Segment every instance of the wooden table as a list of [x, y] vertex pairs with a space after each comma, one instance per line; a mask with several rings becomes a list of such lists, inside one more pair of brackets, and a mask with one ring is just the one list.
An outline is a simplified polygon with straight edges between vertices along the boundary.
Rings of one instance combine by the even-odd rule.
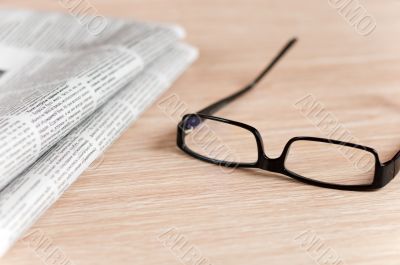
[[[28, 237], [18, 242], [0, 263], [4, 265], [19, 264], [155, 264], [285, 264], [400, 264], [400, 176], [382, 190], [374, 192], [348, 192], [324, 189], [306, 185], [281, 176], [257, 170], [238, 170], [226, 175], [218, 167], [192, 159], [177, 149], [175, 144], [177, 117], [169, 117], [155, 103], [105, 154], [100, 164], [83, 175], [28, 233]], [[296, 108], [295, 102], [310, 94], [348, 130], [358, 143], [376, 148], [383, 162], [390, 159], [400, 148], [400, 47], [400, 1], [361, 1], [360, 5], [376, 20], [376, 29], [367, 36], [362, 36], [328, 0], [287, 1], [275, 0], [215, 0], [211, 1], [157, 0], [88, 0], [102, 15], [174, 22], [181, 24], [187, 29], [189, 42], [199, 47], [201, 54], [199, 59], [163, 97], [176, 93], [189, 111], [196, 111], [247, 83], [271, 58], [290, 37], [297, 36], [301, 41], [258, 88], [222, 111], [217, 115], [249, 123], [258, 128], [264, 138], [267, 153], [272, 157], [279, 155], [287, 141], [293, 136], [304, 135], [326, 137], [323, 130]], [[64, 11], [57, 1], [2, 0], [1, 4], [27, 8]], [[47, 243], [39, 247], [35, 244], [35, 238]]]

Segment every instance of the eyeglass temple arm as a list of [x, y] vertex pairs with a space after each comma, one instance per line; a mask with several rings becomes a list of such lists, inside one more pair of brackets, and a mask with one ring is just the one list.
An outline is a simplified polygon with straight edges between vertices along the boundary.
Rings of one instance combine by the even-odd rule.
[[237, 92], [214, 103], [197, 112], [203, 114], [210, 115], [214, 113], [227, 105], [253, 88], [257, 85], [285, 54], [296, 42], [297, 40], [296, 38], [292, 38], [282, 49], [264, 70], [249, 84]]

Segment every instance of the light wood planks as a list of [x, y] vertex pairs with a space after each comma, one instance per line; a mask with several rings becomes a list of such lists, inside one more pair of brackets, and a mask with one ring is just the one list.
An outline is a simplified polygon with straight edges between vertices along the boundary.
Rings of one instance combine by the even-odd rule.
[[[189, 246], [195, 246], [210, 264], [322, 264], [322, 251], [333, 251], [344, 264], [398, 264], [400, 257], [400, 176], [381, 191], [365, 193], [330, 190], [305, 185], [281, 176], [255, 170], [238, 170], [226, 175], [217, 167], [190, 158], [175, 148], [176, 117], [171, 120], [155, 104], [107, 151], [100, 166], [84, 174], [30, 231], [40, 231], [74, 264], [190, 264], [179, 253], [164, 246], [160, 234], [173, 228], [184, 236]], [[266, 151], [271, 156], [278, 156], [289, 138], [300, 135], [326, 136], [298, 111], [293, 104], [310, 93], [362, 144], [376, 148], [382, 160], [390, 159], [400, 148], [400, 47], [399, 1], [364, 1], [360, 2], [376, 20], [378, 26], [371, 36], [361, 37], [326, 0], [288, 1], [206, 0], [202, 1], [122, 0], [89, 0], [104, 15], [181, 23], [188, 30], [188, 41], [200, 48], [201, 58], [163, 97], [176, 93], [191, 111], [196, 111], [247, 83], [269, 60], [289, 38], [295, 35], [300, 39], [298, 44], [258, 88], [222, 111], [217, 115], [251, 124], [258, 128], [264, 138]], [[40, 256], [46, 256], [20, 241], [0, 263], [6, 265], [43, 264]], [[56, 1], [1, 0], [1, 4], [47, 10], [63, 10]], [[322, 250], [307, 250], [306, 236], [317, 241]]]

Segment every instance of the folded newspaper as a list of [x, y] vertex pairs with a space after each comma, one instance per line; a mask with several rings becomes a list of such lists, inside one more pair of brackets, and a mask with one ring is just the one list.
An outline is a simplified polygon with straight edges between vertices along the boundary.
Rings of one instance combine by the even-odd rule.
[[142, 112], [164, 91], [169, 87], [197, 57], [196, 49], [180, 41], [184, 36], [184, 30], [177, 26], [108, 19], [103, 30], [93, 35], [77, 18], [66, 14], [10, 10], [0, 10], [0, 256], [2, 256], [63, 193], [96, 158], [133, 123]]

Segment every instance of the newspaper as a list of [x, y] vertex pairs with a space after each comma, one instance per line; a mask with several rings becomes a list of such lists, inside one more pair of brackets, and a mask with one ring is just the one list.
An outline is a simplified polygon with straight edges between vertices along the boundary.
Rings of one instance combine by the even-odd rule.
[[98, 158], [120, 135], [197, 57], [197, 49], [178, 41], [184, 37], [184, 30], [178, 26], [103, 18], [101, 31], [94, 32], [75, 16], [53, 13], [2, 9], [0, 13], [0, 257], [4, 254], [64, 192], [94, 160]]
[[184, 32], [180, 27], [111, 19], [106, 19], [106, 28], [97, 34], [91, 34], [84, 25], [68, 14], [63, 14], [27, 11], [0, 10], [0, 191], [8, 184], [75, 127], [130, 82], [151, 62], [162, 54], [179, 39], [183, 37]]
[[184, 44], [176, 44], [141, 73], [137, 78], [77, 127], [39, 159], [36, 163], [17, 178], [0, 193], [0, 256], [4, 254], [9, 248], [63, 193], [96, 158], [136, 119], [155, 99], [161, 93], [180, 75], [197, 56], [196, 49]]

